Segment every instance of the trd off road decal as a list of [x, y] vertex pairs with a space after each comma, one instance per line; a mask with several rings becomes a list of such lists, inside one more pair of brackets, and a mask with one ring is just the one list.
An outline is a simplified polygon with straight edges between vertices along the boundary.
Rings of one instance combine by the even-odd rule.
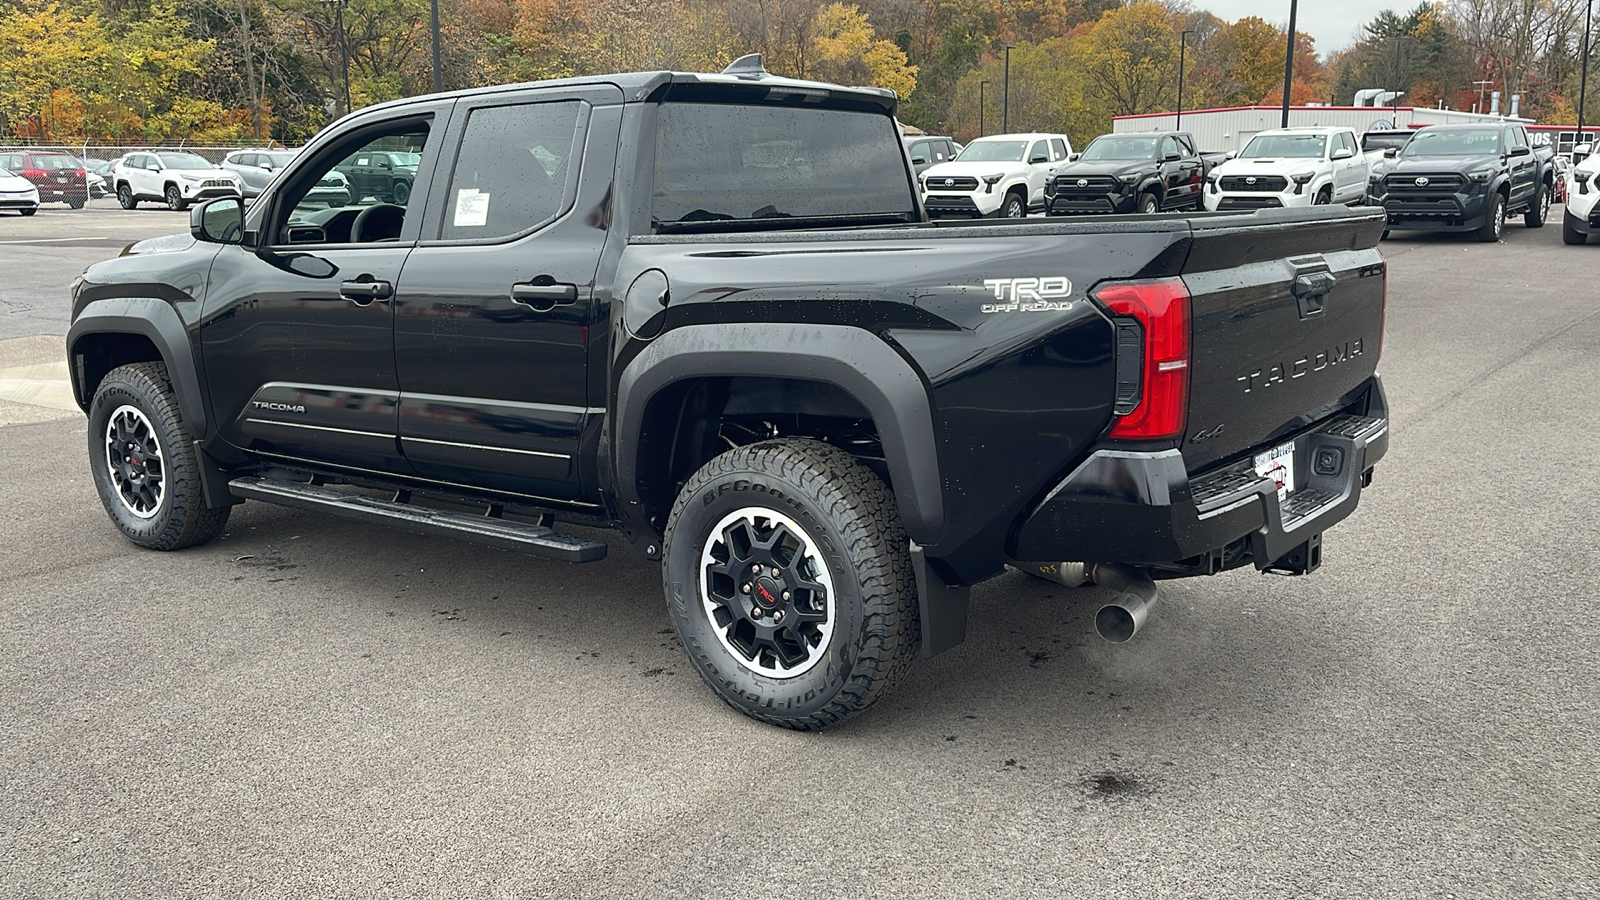
[[1073, 288], [1071, 281], [1064, 276], [1045, 276], [1047, 277], [987, 279], [983, 282], [985, 289], [991, 292], [996, 302], [983, 304], [981, 311], [986, 314], [1018, 312], [1070, 311], [1075, 302], [1067, 298], [1072, 294]]

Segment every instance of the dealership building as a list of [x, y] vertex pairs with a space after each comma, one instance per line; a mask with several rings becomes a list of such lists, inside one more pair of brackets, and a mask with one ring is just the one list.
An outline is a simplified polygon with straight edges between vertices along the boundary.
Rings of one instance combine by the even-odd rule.
[[[1579, 140], [1576, 126], [1554, 126], [1534, 125], [1530, 119], [1425, 107], [1321, 106], [1294, 106], [1289, 109], [1289, 126], [1325, 126], [1348, 127], [1360, 134], [1368, 131], [1417, 126], [1517, 122], [1526, 124], [1535, 145], [1554, 145], [1560, 153], [1570, 153]], [[1173, 130], [1187, 131], [1194, 135], [1198, 147], [1205, 152], [1240, 151], [1256, 133], [1281, 127], [1283, 109], [1277, 105], [1184, 111], [1180, 116], [1171, 112], [1114, 117], [1113, 132], [1118, 134]], [[1586, 127], [1584, 140], [1593, 141], [1600, 132], [1600, 127]]]

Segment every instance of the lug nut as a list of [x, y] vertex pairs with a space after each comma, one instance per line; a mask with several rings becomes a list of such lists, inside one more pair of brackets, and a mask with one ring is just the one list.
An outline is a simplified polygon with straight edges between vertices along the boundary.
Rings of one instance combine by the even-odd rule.
[[783, 590], [781, 595], [783, 600], [787, 602], [792, 600], [792, 591], [786, 589]]
[[751, 583], [746, 583], [741, 586], [741, 592], [747, 594], [751, 593], [752, 587]]
[[751, 610], [751, 614], [752, 618], [759, 619], [763, 617], [763, 613], [759, 605], [752, 605]]
[[784, 617], [784, 614], [782, 610], [778, 610], [773, 613], [773, 620], [775, 624], [781, 623]]

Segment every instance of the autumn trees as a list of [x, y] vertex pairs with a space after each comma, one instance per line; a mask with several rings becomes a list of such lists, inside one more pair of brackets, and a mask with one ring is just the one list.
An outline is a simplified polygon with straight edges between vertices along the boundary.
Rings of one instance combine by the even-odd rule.
[[[1170, 109], [1176, 104], [1180, 34], [1188, 31], [1184, 97], [1188, 107], [1275, 104], [1281, 99], [1285, 35], [1276, 20], [1251, 15], [1229, 22], [1198, 8], [1205, 0], [439, 0], [443, 14], [442, 77], [446, 88], [632, 70], [718, 70], [743, 53], [763, 52], [769, 71], [791, 76], [891, 87], [902, 96], [902, 120], [965, 138], [999, 127], [1004, 108], [1011, 127], [1067, 131], [1080, 142], [1109, 129], [1112, 116]], [[302, 141], [343, 110], [340, 35], [333, 7], [322, 0], [0, 0], [0, 135], [61, 142]], [[1360, 88], [1403, 90], [1408, 104], [1471, 108], [1479, 81], [1522, 96], [1524, 114], [1572, 120], [1579, 79], [1582, 0], [1439, 0], [1379, 14], [1368, 22], [1354, 45], [1322, 56], [1308, 35], [1298, 36], [1291, 101], [1345, 103]], [[352, 107], [431, 90], [427, 0], [347, 0], [343, 9]], [[1600, 88], [1595, 88], [1589, 119], [1600, 120]], [[1010, 47], [1009, 91], [1003, 66]]]

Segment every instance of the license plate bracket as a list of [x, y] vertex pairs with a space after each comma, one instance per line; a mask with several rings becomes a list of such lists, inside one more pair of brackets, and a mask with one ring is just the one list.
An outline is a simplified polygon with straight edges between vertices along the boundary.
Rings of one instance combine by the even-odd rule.
[[1292, 441], [1255, 455], [1254, 460], [1255, 472], [1259, 477], [1272, 479], [1277, 485], [1277, 496], [1281, 504], [1295, 488], [1295, 446]]

